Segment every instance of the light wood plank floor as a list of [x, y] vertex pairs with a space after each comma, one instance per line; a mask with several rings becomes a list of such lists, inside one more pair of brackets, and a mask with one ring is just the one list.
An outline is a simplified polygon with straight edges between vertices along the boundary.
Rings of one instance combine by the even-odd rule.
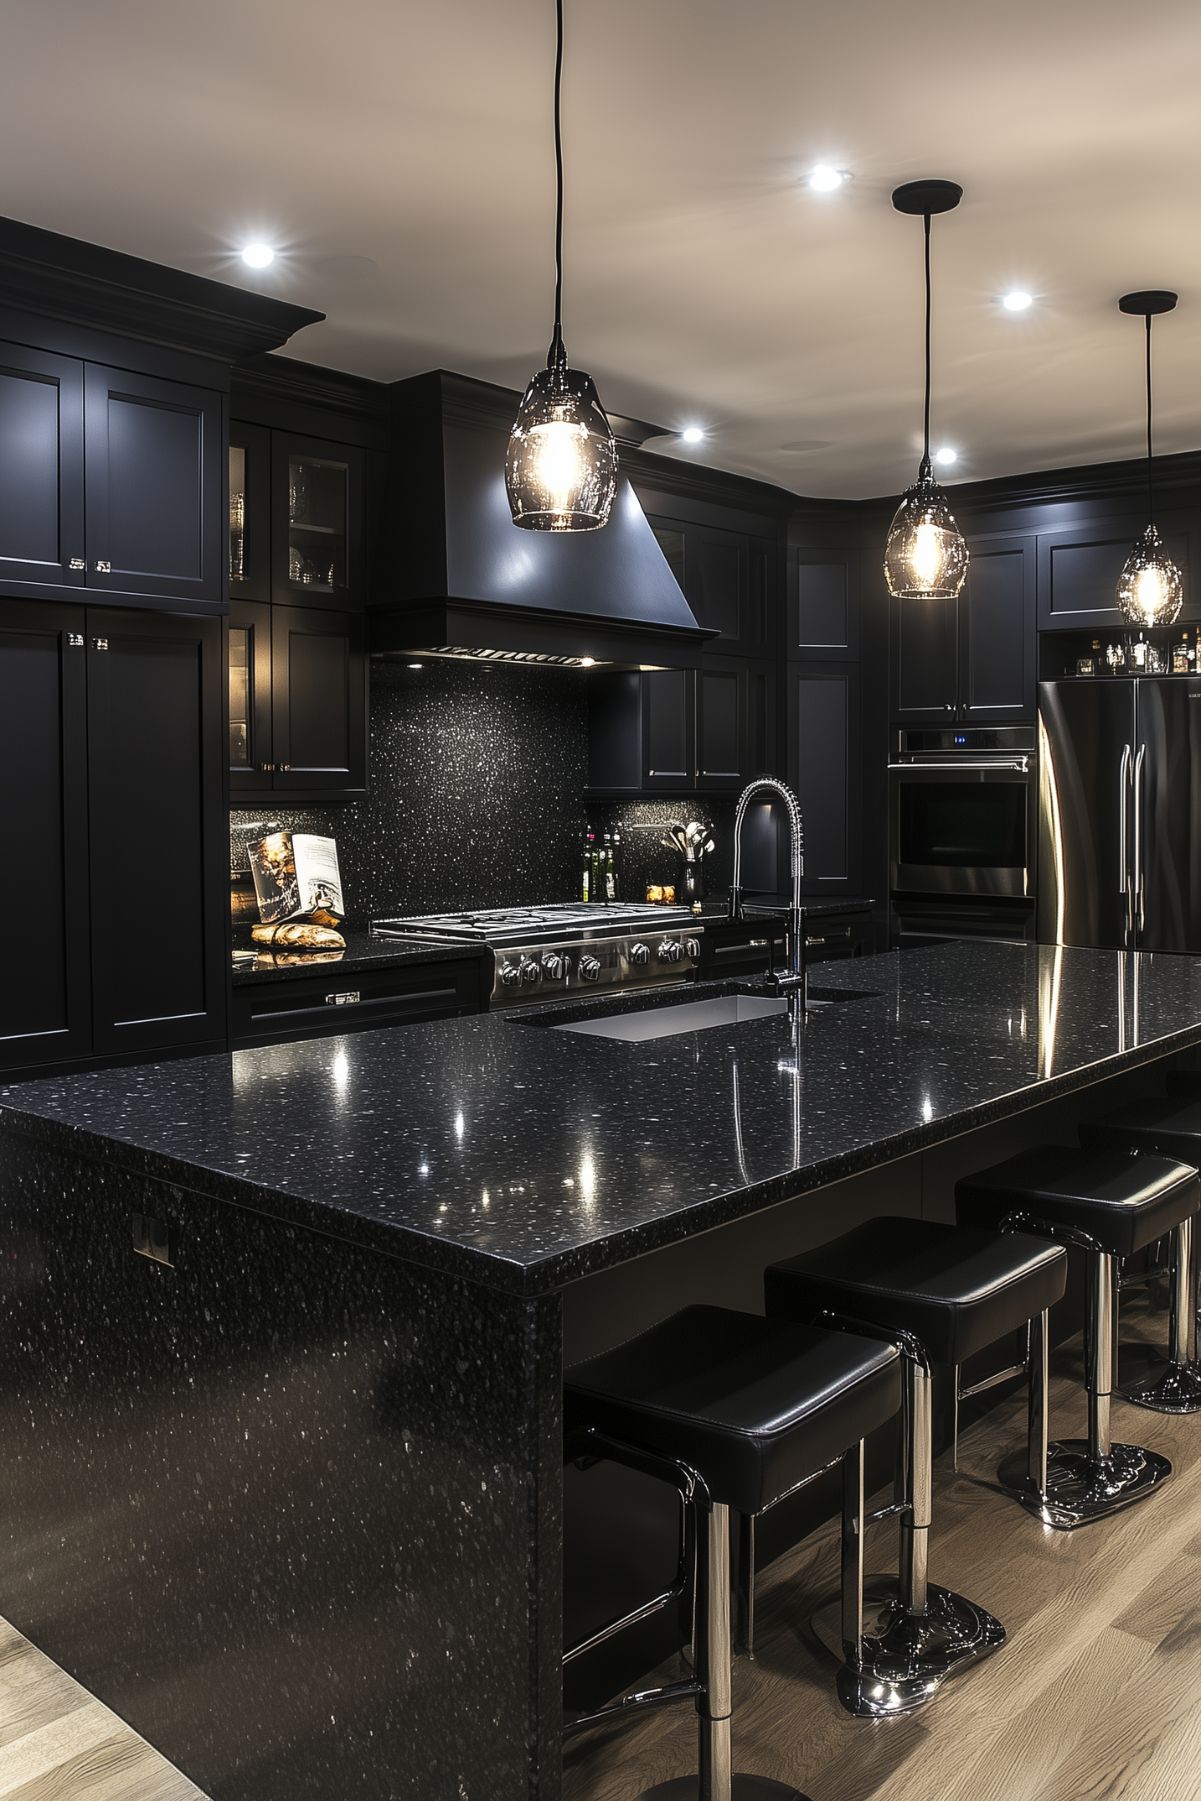
[[[761, 1588], [757, 1661], [736, 1672], [736, 1766], [793, 1783], [817, 1801], [1201, 1801], [1201, 1419], [1174, 1420], [1118, 1407], [1118, 1434], [1165, 1450], [1177, 1466], [1171, 1485], [1141, 1508], [1077, 1535], [1045, 1533], [1010, 1503], [939, 1465], [932, 1575], [994, 1610], [1010, 1628], [1010, 1644], [912, 1719], [883, 1724], [850, 1720], [834, 1701], [829, 1666], [813, 1648], [803, 1626], [815, 1600], [828, 1592], [836, 1561], [833, 1531], [816, 1535], [765, 1572]], [[0, 1801], [205, 1801], [199, 1790], [11, 1628], [0, 1621]], [[632, 1801], [648, 1785], [694, 1769], [694, 1728], [686, 1711], [576, 1741], [569, 1754], [564, 1801]], [[1000, 1449], [1011, 1447], [1022, 1429], [1021, 1404], [1015, 1400], [964, 1438], [964, 1467], [990, 1472]], [[1054, 1426], [1064, 1436], [1083, 1429], [1083, 1408], [1063, 1352], [1057, 1354]], [[893, 1546], [891, 1528], [881, 1527], [872, 1566], [884, 1568]], [[1142, 1329], [1134, 1304], [1123, 1323], [1126, 1337]], [[1156, 1336], [1165, 1328], [1159, 1314], [1147, 1323]]]
[[[1074, 1534], [1047, 1532], [1009, 1501], [938, 1465], [931, 1578], [971, 1596], [1006, 1622], [1010, 1642], [991, 1659], [949, 1684], [928, 1708], [907, 1720], [881, 1723], [850, 1719], [836, 1703], [829, 1664], [809, 1638], [804, 1622], [838, 1579], [834, 1529], [816, 1535], [764, 1572], [760, 1589], [756, 1663], [738, 1665], [735, 1680], [734, 1767], [792, 1784], [815, 1801], [1201, 1801], [1201, 1418], [1170, 1419], [1119, 1404], [1115, 1410], [1116, 1436], [1164, 1450], [1176, 1466], [1171, 1483], [1139, 1508]], [[565, 1801], [633, 1801], [646, 1787], [695, 1769], [695, 1724], [683, 1708], [583, 1736], [569, 1747]], [[991, 1475], [1001, 1450], [1013, 1449], [1025, 1427], [1021, 1398], [994, 1412], [963, 1440], [960, 1468]], [[1061, 1437], [1084, 1433], [1084, 1407], [1063, 1352], [1058, 1352], [1052, 1426]], [[1162, 1344], [1167, 1322], [1135, 1297], [1123, 1309], [1124, 1340], [1148, 1331]], [[868, 1568], [895, 1568], [893, 1526], [885, 1523], [870, 1535]]]

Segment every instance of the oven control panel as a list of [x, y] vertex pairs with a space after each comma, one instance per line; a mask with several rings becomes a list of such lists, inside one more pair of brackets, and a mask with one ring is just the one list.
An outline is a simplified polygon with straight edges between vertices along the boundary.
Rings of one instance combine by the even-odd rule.
[[590, 993], [679, 982], [695, 975], [700, 962], [702, 925], [689, 919], [672, 928], [640, 931], [617, 937], [600, 937], [494, 950], [493, 1007], [567, 996], [583, 998]]

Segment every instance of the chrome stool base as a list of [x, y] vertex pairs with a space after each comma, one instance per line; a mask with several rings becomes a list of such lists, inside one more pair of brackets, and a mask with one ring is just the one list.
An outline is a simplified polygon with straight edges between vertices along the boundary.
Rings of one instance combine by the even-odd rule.
[[[800, 1791], [776, 1780], [752, 1775], [734, 1773], [728, 1791], [729, 1801], [809, 1801]], [[699, 1777], [692, 1775], [668, 1781], [642, 1793], [637, 1801], [703, 1801]]]
[[1172, 1415], [1186, 1415], [1201, 1411], [1201, 1370], [1192, 1364], [1171, 1362], [1154, 1366], [1144, 1376], [1121, 1391], [1121, 1398], [1130, 1404], [1150, 1411]]
[[1002, 1486], [1015, 1494], [1023, 1506], [1046, 1525], [1059, 1530], [1072, 1530], [1109, 1516], [1147, 1497], [1171, 1475], [1172, 1466], [1166, 1458], [1143, 1447], [1115, 1443], [1104, 1456], [1091, 1455], [1086, 1440], [1071, 1440], [1052, 1444], [1049, 1449], [1047, 1486], [1041, 1495], [1025, 1480], [1026, 1466], [1022, 1459], [1006, 1459], [997, 1475]]
[[[906, 1610], [900, 1599], [896, 1579], [869, 1578], [864, 1595], [864, 1629], [860, 1667], [841, 1661], [837, 1681], [838, 1696], [845, 1710], [858, 1717], [888, 1718], [910, 1713], [929, 1701], [949, 1678], [1003, 1646], [1006, 1630], [996, 1618], [966, 1598], [934, 1584], [929, 1585], [926, 1613], [919, 1615]], [[831, 1607], [814, 1616], [813, 1629], [820, 1642], [842, 1660], [845, 1650], [838, 1607]]]

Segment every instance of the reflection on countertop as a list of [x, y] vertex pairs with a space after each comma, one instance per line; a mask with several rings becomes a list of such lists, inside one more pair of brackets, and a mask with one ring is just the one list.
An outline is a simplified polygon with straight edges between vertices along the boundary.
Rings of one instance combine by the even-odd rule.
[[1201, 959], [967, 942], [821, 966], [821, 986], [869, 992], [801, 1019], [793, 1012], [637, 1044], [544, 1029], [547, 1016], [485, 1015], [26, 1083], [0, 1091], [4, 1122], [90, 1154], [291, 1220], [520, 1293], [539, 1292], [683, 1238], [1201, 1040]]

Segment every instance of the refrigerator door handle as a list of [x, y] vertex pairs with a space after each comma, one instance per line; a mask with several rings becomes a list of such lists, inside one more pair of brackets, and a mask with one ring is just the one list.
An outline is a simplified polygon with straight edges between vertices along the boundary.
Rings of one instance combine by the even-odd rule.
[[1146, 751], [1146, 743], [1140, 743], [1134, 760], [1133, 777], [1134, 823], [1133, 830], [1134, 841], [1133, 876], [1137, 897], [1137, 927], [1140, 935], [1145, 927], [1145, 881], [1142, 828], [1142, 772]]
[[1132, 754], [1132, 746], [1128, 743], [1123, 745], [1119, 769], [1119, 891], [1124, 905], [1124, 943], [1129, 941], [1133, 920], [1132, 887], [1128, 854], [1128, 799]]

